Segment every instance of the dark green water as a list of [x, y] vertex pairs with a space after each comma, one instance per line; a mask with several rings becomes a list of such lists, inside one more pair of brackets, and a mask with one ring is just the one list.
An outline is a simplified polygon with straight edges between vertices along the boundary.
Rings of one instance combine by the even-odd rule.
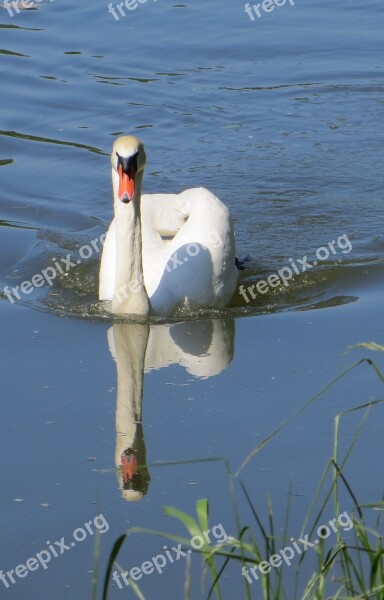
[[[251, 450], [314, 393], [366, 351], [342, 356], [349, 344], [383, 339], [383, 96], [382, 27], [384, 12], [381, 2], [297, 0], [251, 22], [242, 3], [205, 2], [190, 5], [148, 0], [117, 22], [102, 1], [80, 5], [70, 0], [54, 0], [10, 16], [6, 8], [0, 9], [1, 48], [0, 203], [0, 289], [17, 286], [102, 235], [112, 217], [109, 152], [115, 136], [130, 132], [144, 139], [148, 160], [144, 188], [145, 192], [174, 192], [201, 185], [211, 188], [230, 208], [236, 225], [238, 255], [252, 258], [240, 281], [245, 289], [305, 258], [319, 264], [279, 286], [246, 301], [239, 293], [228, 311], [200, 314], [180, 324], [151, 324], [151, 330], [128, 324], [114, 327], [115, 345], [106, 336], [113, 324], [97, 303], [98, 252], [54, 281], [11, 304], [4, 293], [0, 297], [2, 418], [0, 422], [2, 458], [0, 570], [9, 571], [63, 536], [71, 541], [73, 531], [102, 512], [110, 527], [102, 536], [101, 571], [116, 537], [133, 524], [183, 534], [183, 529], [161, 514], [166, 503], [192, 513], [198, 498], [209, 497], [212, 524], [221, 523], [229, 534], [236, 530], [224, 467], [220, 462], [149, 468], [139, 483], [136, 503], [123, 499], [121, 468], [115, 469], [126, 439], [132, 434], [135, 451], [150, 464], [210, 457], [226, 457], [235, 472]], [[283, 525], [290, 483], [293, 493], [289, 535], [299, 536], [303, 518], [332, 449], [334, 416], [340, 411], [382, 396], [382, 387], [367, 367], [360, 367], [312, 405], [257, 454], [240, 475], [263, 515], [269, 492], [278, 523]], [[90, 537], [8, 588], [0, 582], [1, 598], [89, 599], [94, 538]], [[376, 463], [383, 451], [382, 431], [383, 413], [380, 406], [372, 410], [346, 473], [361, 503], [380, 499], [383, 491]], [[182, 599], [186, 562], [181, 560], [160, 574], [150, 574], [139, 582], [146, 599]], [[164, 542], [154, 535], [130, 539], [120, 560], [124, 567], [135, 567], [160, 552]], [[225, 599], [244, 600], [242, 574], [234, 567], [225, 578]], [[340, 451], [348, 447], [362, 414], [344, 420]], [[202, 598], [199, 557], [192, 557], [193, 599]], [[135, 597], [133, 592], [112, 586], [111, 598]], [[139, 418], [142, 380], [142, 428], [134, 424]], [[245, 524], [253, 521], [241, 500]], [[149, 335], [140, 370], [138, 356]], [[350, 510], [351, 500], [346, 494], [344, 510]], [[254, 582], [252, 592], [257, 599], [260, 590]], [[128, 382], [140, 381], [134, 391]]]

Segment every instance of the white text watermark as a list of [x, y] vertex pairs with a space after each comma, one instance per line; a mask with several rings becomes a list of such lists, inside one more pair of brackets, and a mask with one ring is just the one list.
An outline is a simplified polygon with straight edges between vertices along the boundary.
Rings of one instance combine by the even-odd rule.
[[292, 546], [286, 546], [279, 552], [270, 556], [268, 560], [262, 561], [253, 567], [248, 568], [245, 566], [242, 567], [242, 574], [251, 585], [255, 581], [259, 580], [259, 575], [257, 571], [263, 576], [268, 575], [272, 568], [280, 568], [284, 563], [289, 567], [296, 555], [301, 555], [310, 548], [315, 548], [323, 540], [327, 539], [330, 535], [332, 531], [336, 533], [341, 529], [344, 531], [348, 531], [353, 528], [353, 524], [352, 520], [346, 511], [328, 521], [327, 525], [322, 525], [317, 528], [316, 535], [319, 537], [312, 542], [308, 540], [308, 534], [296, 540], [292, 537], [290, 539]]
[[73, 540], [67, 544], [63, 536], [60, 540], [52, 543], [49, 541], [46, 542], [48, 549], [44, 549], [26, 560], [25, 564], [20, 564], [14, 568], [6, 572], [0, 569], [0, 579], [6, 588], [9, 588], [17, 582], [16, 578], [23, 579], [31, 572], [35, 571], [42, 566], [44, 570], [48, 570], [48, 565], [52, 558], [56, 558], [75, 547], [77, 542], [82, 542], [87, 538], [88, 534], [91, 536], [95, 533], [94, 528], [101, 533], [106, 533], [109, 529], [109, 524], [101, 513], [93, 519], [84, 524], [84, 528], [81, 527], [74, 530], [72, 536]]
[[[33, 276], [30, 280], [24, 280], [21, 284], [10, 289], [7, 285], [4, 289], [3, 287], [3, 292], [11, 303], [14, 304], [16, 300], [21, 300], [21, 294], [28, 295], [32, 293], [35, 288], [40, 288], [47, 285], [52, 286], [54, 281], [58, 275], [65, 276], [73, 268], [81, 264], [83, 260], [87, 260], [92, 256], [94, 252], [99, 253], [106, 238], [106, 233], [91, 241], [89, 245], [84, 245], [80, 247], [78, 254], [80, 258], [73, 260], [70, 254], [59, 259], [53, 258], [53, 266], [49, 266]], [[99, 248], [99, 242], [101, 245]]]
[[[13, 0], [11, 1], [5, 0], [3, 6], [8, 12], [11, 17], [15, 16], [13, 10], [16, 14], [20, 14], [21, 10], [29, 10], [35, 8], [37, 4], [41, 4], [42, 2], [46, 2], [47, 0]], [[49, 0], [51, 3], [54, 0]]]
[[294, 0], [264, 0], [256, 4], [251, 5], [247, 2], [245, 5], [244, 9], [247, 14], [252, 21], [255, 21], [255, 16], [260, 19], [262, 16], [262, 12], [269, 13], [273, 11], [276, 7], [279, 8], [284, 6], [288, 1], [291, 6], [294, 6]]
[[349, 254], [352, 250], [352, 245], [346, 233], [332, 241], [325, 246], [320, 247], [315, 251], [316, 259], [312, 263], [308, 261], [308, 254], [301, 259], [294, 261], [291, 257], [288, 261], [291, 266], [286, 266], [278, 270], [277, 273], [270, 274], [265, 280], [261, 280], [256, 283], [249, 286], [245, 289], [244, 285], [240, 285], [239, 292], [247, 303], [251, 302], [247, 292], [254, 301], [257, 297], [256, 294], [266, 294], [270, 288], [275, 288], [283, 284], [286, 288], [295, 275], [300, 275], [316, 267], [320, 262], [325, 261], [332, 255], [336, 255], [339, 249], [344, 254]]
[[[116, 3], [114, 6], [110, 1], [108, 7], [108, 12], [113, 16], [116, 21], [119, 21], [121, 17], [125, 17], [126, 15], [125, 8], [129, 11], [133, 11], [137, 9], [140, 4], [144, 4], [149, 0], [127, 0]], [[156, 2], [156, 0], [153, 1]]]
[[138, 581], [145, 575], [149, 575], [155, 572], [162, 574], [167, 565], [174, 563], [182, 558], [185, 558], [192, 553], [193, 549], [198, 551], [208, 544], [216, 543], [223, 544], [228, 538], [223, 526], [221, 523], [211, 528], [201, 533], [203, 534], [194, 536], [190, 541], [190, 549], [182, 550], [182, 544], [179, 544], [175, 547], [168, 548], [167, 546], [163, 546], [164, 553], [157, 554], [149, 560], [145, 561], [138, 567], [132, 567], [129, 571], [119, 574], [118, 571], [114, 571], [112, 577], [120, 590], [124, 588], [120, 578], [122, 578], [126, 587], [130, 585], [128, 580]]

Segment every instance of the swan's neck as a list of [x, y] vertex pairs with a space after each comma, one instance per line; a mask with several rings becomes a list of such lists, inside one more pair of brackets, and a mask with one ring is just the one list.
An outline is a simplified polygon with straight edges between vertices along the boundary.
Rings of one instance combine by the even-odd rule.
[[149, 311], [149, 300], [144, 285], [142, 258], [142, 243], [140, 206], [142, 174], [138, 175], [136, 182], [136, 191], [134, 199], [126, 205], [118, 199], [118, 174], [113, 170], [112, 178], [113, 184], [116, 231], [116, 276], [114, 293], [112, 301], [112, 313], [126, 313], [142, 315], [147, 315]]

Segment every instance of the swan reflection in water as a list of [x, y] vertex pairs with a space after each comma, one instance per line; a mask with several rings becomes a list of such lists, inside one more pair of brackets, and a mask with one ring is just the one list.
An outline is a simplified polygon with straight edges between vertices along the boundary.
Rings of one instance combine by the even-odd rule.
[[114, 324], [108, 331], [109, 348], [117, 367], [116, 447], [115, 460], [119, 485], [123, 498], [129, 501], [139, 500], [147, 493], [150, 480], [150, 475], [146, 465], [146, 449], [142, 424], [142, 406], [144, 373], [176, 364], [183, 366], [188, 373], [198, 378], [206, 378], [217, 375], [227, 367], [233, 358], [234, 347], [235, 325], [233, 319], [211, 319], [162, 325], [134, 324], [126, 323]]

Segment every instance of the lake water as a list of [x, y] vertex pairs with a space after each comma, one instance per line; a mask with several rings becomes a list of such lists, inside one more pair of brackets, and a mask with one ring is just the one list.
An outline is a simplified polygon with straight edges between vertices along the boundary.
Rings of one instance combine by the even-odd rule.
[[[345, 356], [348, 346], [367, 341], [383, 342], [383, 78], [382, 52], [384, 7], [381, 1], [332, 0], [299, 0], [249, 18], [242, 2], [179, 3], [148, 0], [122, 16], [113, 2], [76, 3], [71, 0], [36, 3], [31, 10], [0, 8], [1, 48], [0, 214], [1, 288], [17, 286], [101, 236], [112, 217], [109, 153], [115, 136], [130, 132], [144, 140], [148, 159], [144, 187], [145, 192], [177, 192], [188, 187], [207, 186], [229, 206], [235, 221], [238, 257], [251, 256], [240, 280], [245, 289], [294, 264], [299, 272], [286, 283], [253, 295], [238, 293], [230, 309], [199, 314], [182, 321], [114, 324], [97, 302], [99, 253], [95, 252], [64, 275], [11, 303], [3, 291], [0, 300], [2, 417], [0, 424], [2, 459], [0, 568], [7, 572], [63, 537], [69, 542], [75, 530], [102, 513], [108, 525], [101, 536], [101, 575], [115, 539], [133, 525], [185, 535], [182, 525], [162, 515], [165, 504], [195, 515], [196, 499], [209, 498], [211, 525], [221, 523], [228, 534], [237, 532], [224, 462], [192, 462], [201, 458], [225, 457], [235, 473], [254, 447], [346, 367], [369, 352], [355, 350]], [[269, 493], [278, 529], [283, 526], [291, 485], [290, 536], [300, 536], [302, 523], [333, 447], [334, 417], [345, 409], [382, 397], [382, 385], [369, 366], [361, 365], [301, 413], [249, 461], [239, 475], [263, 518]], [[1, 598], [90, 599], [95, 535], [89, 535], [49, 563], [1, 585]], [[378, 404], [371, 412], [345, 472], [360, 503], [380, 500], [383, 490], [376, 462], [383, 452], [383, 408]], [[181, 560], [138, 581], [146, 600], [182, 599], [188, 561]], [[164, 551], [161, 537], [137, 534], [124, 545], [119, 563], [129, 569]], [[121, 457], [130, 446], [147, 468], [132, 484], [124, 485]], [[232, 567], [225, 576], [225, 599], [242, 600], [246, 596], [240, 569]], [[362, 416], [361, 411], [342, 420], [340, 455], [347, 450]], [[192, 556], [192, 598], [206, 598], [200, 583], [200, 556]], [[242, 525], [254, 522], [238, 486]], [[112, 584], [110, 598], [134, 597], [134, 591]], [[253, 583], [251, 597], [261, 597], [260, 582]], [[352, 499], [345, 493], [342, 510], [352, 509]], [[184, 462], [160, 467], [161, 462]]]

